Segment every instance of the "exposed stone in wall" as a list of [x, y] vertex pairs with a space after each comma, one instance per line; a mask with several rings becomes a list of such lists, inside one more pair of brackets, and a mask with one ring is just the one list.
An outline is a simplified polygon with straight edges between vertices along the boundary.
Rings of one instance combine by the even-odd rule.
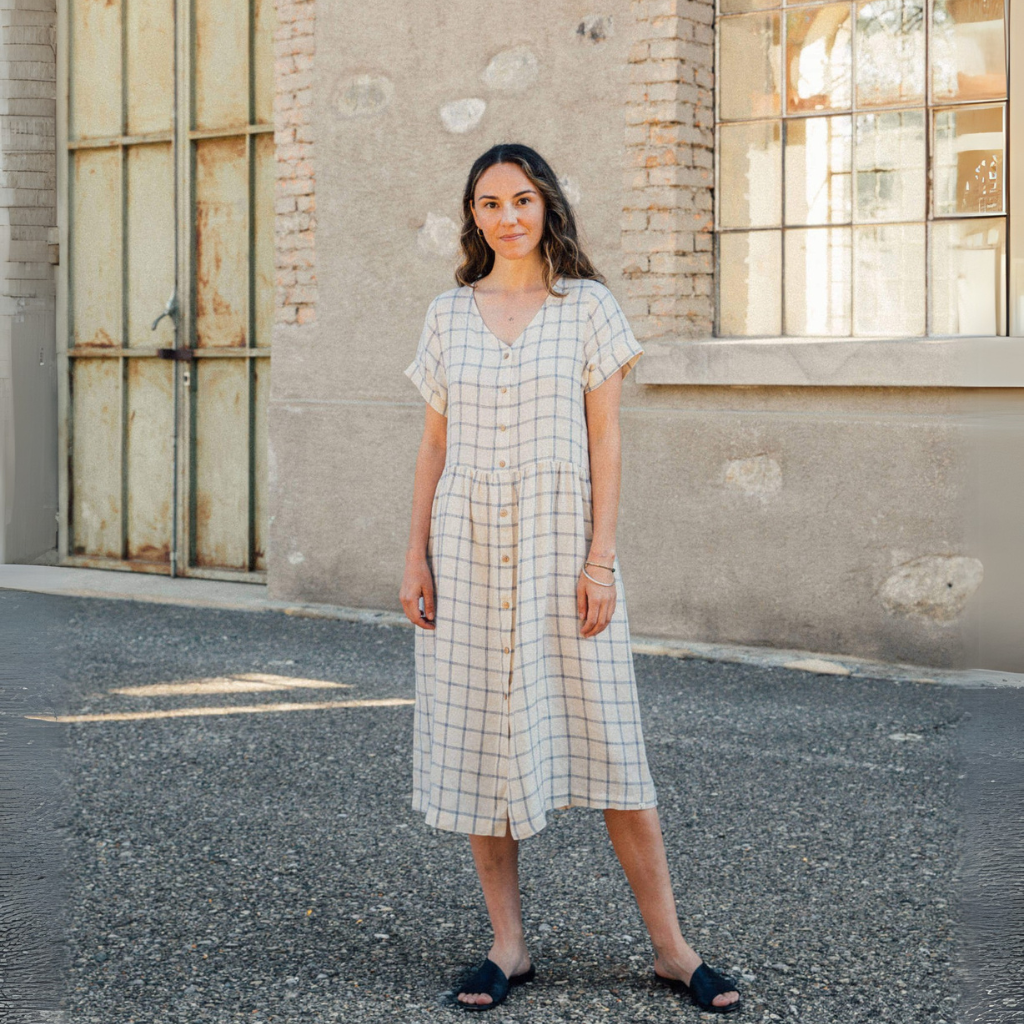
[[486, 109], [486, 102], [480, 98], [466, 98], [443, 104], [440, 109], [440, 116], [446, 130], [458, 134], [465, 133], [476, 127], [480, 122]]
[[633, 0], [632, 9], [638, 31], [629, 55], [630, 73], [626, 111], [626, 143], [629, 165], [626, 175], [622, 225], [625, 275], [627, 279], [627, 314], [638, 338], [710, 336], [713, 328], [713, 181], [714, 115], [713, 110], [714, 0]]
[[315, 154], [312, 124], [312, 93], [314, 49], [315, 0], [275, 0], [277, 16], [275, 35], [275, 102], [274, 107], [277, 172], [275, 204], [275, 271], [276, 289], [275, 318], [278, 323], [303, 324], [315, 321], [317, 294], [315, 251], [316, 210], [315, 175]]
[[0, 313], [13, 314], [36, 310], [52, 310], [55, 302], [56, 222], [56, 53], [55, 49], [56, 19], [55, 0], [0, 0], [0, 25], [3, 61], [3, 89], [0, 98], [0, 176], [4, 198], [4, 234], [2, 244], [4, 267]]
[[539, 64], [536, 55], [527, 46], [517, 46], [499, 53], [493, 57], [481, 75], [482, 81], [496, 91], [517, 93], [526, 90], [536, 82], [539, 72]]
[[977, 558], [963, 556], [931, 555], [910, 560], [897, 566], [879, 588], [878, 595], [884, 608], [891, 613], [942, 622], [953, 620], [960, 614], [968, 600], [980, 586], [983, 576], [983, 565]]
[[427, 213], [424, 224], [419, 230], [417, 238], [419, 247], [424, 252], [447, 259], [453, 259], [459, 251], [460, 226], [449, 217], [443, 214], [438, 214], [431, 211]]
[[725, 488], [735, 490], [765, 502], [780, 491], [782, 487], [782, 472], [779, 463], [768, 455], [760, 454], [749, 458], [729, 460], [724, 466], [722, 472], [722, 483]]

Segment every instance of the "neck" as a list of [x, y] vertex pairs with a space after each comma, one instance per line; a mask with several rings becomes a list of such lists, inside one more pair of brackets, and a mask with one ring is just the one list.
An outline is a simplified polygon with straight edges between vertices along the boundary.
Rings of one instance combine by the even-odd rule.
[[496, 253], [493, 267], [485, 279], [490, 287], [497, 291], [520, 292], [544, 289], [543, 264], [539, 254], [535, 249], [529, 256], [516, 260], [508, 260]]

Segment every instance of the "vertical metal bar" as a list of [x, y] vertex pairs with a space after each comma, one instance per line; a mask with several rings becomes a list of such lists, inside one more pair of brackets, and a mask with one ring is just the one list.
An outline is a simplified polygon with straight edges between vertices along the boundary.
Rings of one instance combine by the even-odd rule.
[[[1011, 16], [1008, 1], [1003, 11], [1006, 22], [1008, 72], [1007, 85], [1007, 118], [1005, 148], [1006, 214], [1008, 334], [1014, 337], [1024, 337], [1024, 219], [1015, 218], [1014, 211], [1024, 212], [1024, 182], [1021, 174], [1013, 175], [1014, 167], [1024, 168], [1024, 98], [1020, 95], [1024, 84], [1024, 17], [1019, 7], [1017, 16]], [[1012, 101], [1014, 83], [1018, 83], [1018, 101]]]
[[[175, 0], [176, 53], [175, 68], [175, 138], [177, 143], [175, 177], [175, 232], [178, 258], [176, 262], [179, 302], [177, 348], [194, 348], [195, 332], [194, 312], [193, 251], [195, 241], [193, 215], [193, 145], [189, 134], [195, 123], [195, 105], [192, 79], [193, 63], [194, 0]], [[194, 461], [192, 457], [192, 392], [195, 386], [196, 366], [186, 362], [175, 366], [175, 381], [177, 398], [175, 452], [175, 527], [176, 575], [186, 575], [194, 561], [193, 526], [194, 519], [191, 501], [191, 482], [194, 478]]]
[[[178, 0], [172, 0], [173, 57], [172, 76], [173, 101], [171, 134], [172, 152], [174, 251], [174, 279], [173, 290], [178, 299], [178, 312], [172, 317], [174, 336], [173, 344], [176, 349], [181, 345], [182, 308], [183, 304], [180, 273], [179, 187], [180, 175], [179, 161], [181, 128], [179, 114], [179, 55], [180, 33]], [[171, 515], [170, 574], [172, 578], [178, 575], [179, 498], [180, 396], [181, 370], [176, 360], [171, 368], [173, 401], [172, 426], [172, 492]]]
[[932, 336], [934, 328], [932, 312], [934, 285], [932, 274], [932, 241], [933, 219], [934, 151], [932, 135], [934, 126], [931, 58], [933, 11], [933, 0], [927, 0], [924, 6], [925, 74], [925, 177], [925, 240], [924, 245], [925, 273], [925, 337]]
[[[198, 361], [190, 365], [188, 387], [184, 390], [186, 431], [182, 441], [186, 448], [184, 462], [187, 472], [184, 482], [183, 508], [187, 510], [186, 528], [187, 532], [187, 569], [197, 563], [197, 486], [198, 474], [196, 445], [198, 404], [198, 393], [201, 365]], [[190, 347], [197, 347], [196, 297], [197, 287], [195, 268], [196, 234], [195, 212], [196, 208], [196, 144], [190, 140], [188, 147], [188, 235], [190, 239], [188, 258], [188, 277], [192, 301], [190, 305], [189, 336], [188, 342]], [[191, 60], [188, 75], [190, 92], [194, 92], [194, 65]], [[190, 56], [195, 51], [190, 48]]]
[[713, 118], [713, 242], [712, 250], [713, 268], [713, 295], [714, 299], [712, 333], [714, 337], [721, 337], [721, 308], [720, 237], [720, 178], [721, 174], [720, 137], [720, 111], [721, 93], [720, 60], [721, 0], [717, 0], [714, 32], [713, 71], [714, 75]]
[[73, 343], [71, 336], [71, 256], [69, 218], [73, 200], [68, 137], [71, 130], [71, 90], [73, 86], [71, 70], [73, 40], [71, 31], [70, 0], [58, 0], [57, 9], [56, 170], [56, 191], [59, 262], [57, 275], [55, 329], [58, 378], [58, 560], [62, 562], [70, 556], [73, 543], [70, 503], [73, 497], [70, 463], [73, 440], [71, 373], [71, 361], [68, 357], [68, 349]]
[[785, 254], [788, 237], [786, 228], [787, 220], [786, 195], [786, 152], [788, 137], [787, 105], [788, 101], [788, 55], [787, 51], [788, 35], [788, 12], [783, 8], [779, 13], [780, 33], [780, 187], [780, 223], [779, 227], [780, 241], [779, 259], [780, 263], [780, 323], [779, 332], [780, 336], [787, 336], [786, 297], [786, 263]]
[[[247, 468], [246, 557], [246, 571], [255, 569], [255, 498], [256, 474], [255, 358], [246, 358], [244, 362], [247, 421]], [[255, 348], [256, 304], [256, 135], [250, 131], [246, 136], [247, 188], [247, 247], [248, 251], [247, 304], [247, 347]], [[255, 124], [255, 0], [247, 0], [247, 60], [248, 124]]]
[[[120, 410], [119, 416], [120, 460], [120, 524], [119, 557], [125, 561], [128, 556], [129, 449], [128, 438], [129, 397], [128, 358], [122, 354], [118, 357]], [[128, 146], [122, 141], [118, 146], [120, 169], [121, 268], [121, 310], [120, 343], [122, 350], [129, 346], [128, 324], [129, 254], [128, 205], [128, 175], [129, 155]], [[128, 133], [128, 72], [127, 5], [132, 0], [120, 0], [120, 67], [121, 87], [120, 134], [125, 137]]]

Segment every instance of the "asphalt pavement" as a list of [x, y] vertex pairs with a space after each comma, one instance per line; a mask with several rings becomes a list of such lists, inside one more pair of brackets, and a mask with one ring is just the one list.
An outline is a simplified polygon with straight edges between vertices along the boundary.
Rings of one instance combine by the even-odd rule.
[[[465, 836], [430, 829], [410, 807], [413, 675], [411, 626], [0, 590], [4, 863], [0, 1009], [19, 1024], [132, 1024], [136, 1022], [429, 1022], [463, 1019], [449, 1001], [454, 983], [488, 951], [490, 929]], [[745, 1009], [729, 1020], [861, 1024], [869, 1020], [939, 1024], [1008, 1024], [1024, 1020], [1024, 754], [1024, 689], [815, 674], [766, 665], [635, 654], [638, 692], [683, 933], [710, 964], [739, 978]], [[524, 916], [538, 980], [517, 990], [487, 1021], [697, 1021], [700, 1011], [651, 981], [652, 949], [597, 809], [552, 812], [547, 829], [520, 845]]]

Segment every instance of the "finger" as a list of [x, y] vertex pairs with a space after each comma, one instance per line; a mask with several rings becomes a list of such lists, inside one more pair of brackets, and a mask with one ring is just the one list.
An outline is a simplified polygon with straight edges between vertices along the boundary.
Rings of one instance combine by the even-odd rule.
[[419, 608], [419, 597], [402, 601], [404, 611], [407, 617], [413, 624], [422, 628], [431, 629], [435, 628], [434, 623], [425, 619]]
[[425, 587], [423, 592], [424, 608], [424, 617], [432, 622], [435, 615], [435, 605], [433, 587]]
[[610, 621], [614, 604], [612, 598], [601, 598], [595, 631], [595, 635], [603, 631], [607, 626]]
[[587, 593], [582, 578], [578, 581], [577, 588], [577, 609], [578, 617], [581, 622], [585, 619], [587, 612]]

